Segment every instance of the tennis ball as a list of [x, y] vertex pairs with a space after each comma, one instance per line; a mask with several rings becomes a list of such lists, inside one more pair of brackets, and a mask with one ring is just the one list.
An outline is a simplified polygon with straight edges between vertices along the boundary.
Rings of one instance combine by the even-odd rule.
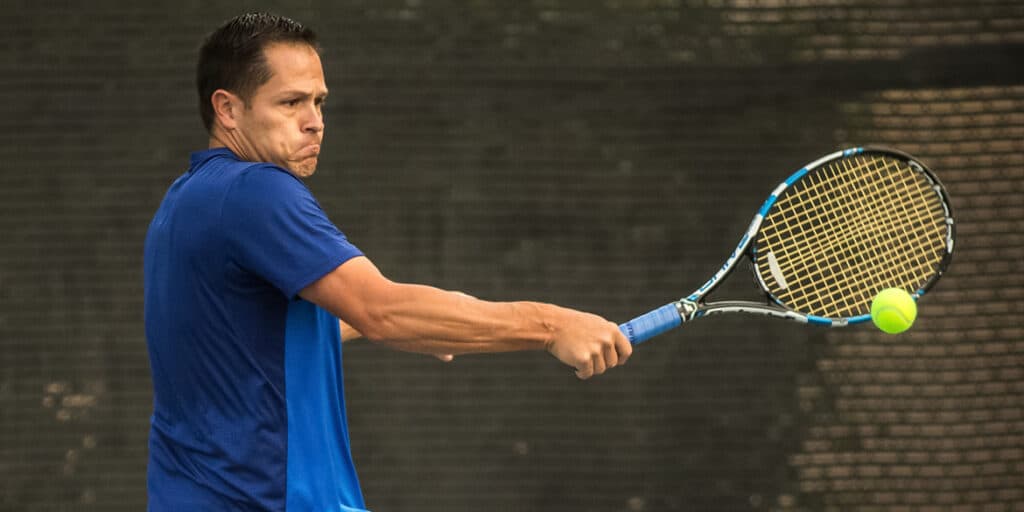
[[871, 317], [874, 324], [881, 330], [890, 334], [900, 333], [910, 328], [916, 318], [917, 312], [916, 302], [911, 295], [901, 288], [889, 288], [878, 293], [872, 301], [871, 310]]

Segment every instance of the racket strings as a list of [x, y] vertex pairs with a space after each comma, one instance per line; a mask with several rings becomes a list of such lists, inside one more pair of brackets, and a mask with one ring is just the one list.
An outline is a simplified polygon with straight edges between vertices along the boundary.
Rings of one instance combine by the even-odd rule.
[[[870, 246], [864, 246], [857, 235], [842, 231], [834, 221], [835, 217], [830, 217], [828, 223], [813, 227], [813, 234], [817, 236], [820, 243], [825, 243], [826, 253], [850, 253], [853, 259], [830, 259], [831, 266], [820, 266], [815, 268], [807, 263], [811, 258], [821, 257], [821, 254], [799, 254], [804, 267], [808, 267], [804, 275], [805, 281], [797, 281], [798, 285], [789, 291], [791, 298], [804, 298], [806, 302], [798, 305], [804, 310], [815, 310], [827, 306], [830, 301], [834, 307], [831, 313], [825, 310], [817, 312], [834, 316], [849, 314], [863, 298], [853, 295], [851, 281], [857, 275], [855, 266], [876, 265], [882, 260], [883, 253]], [[812, 287], [814, 283], [828, 284], [831, 295], [821, 295], [820, 288]], [[871, 294], [867, 290], [862, 292], [865, 296]], [[844, 288], [839, 285], [847, 283]], [[859, 251], [854, 255], [855, 250]]]
[[[891, 249], [894, 245], [894, 236], [902, 226], [898, 221], [908, 218], [905, 203], [897, 203], [901, 211], [895, 211], [891, 208], [874, 209], [875, 216], [851, 216], [850, 208], [846, 206], [840, 208], [845, 218], [853, 218], [858, 221], [845, 224], [836, 222], [840, 217], [836, 215], [828, 215], [828, 229], [815, 229], [817, 235], [826, 235], [818, 253], [809, 255], [811, 260], [816, 261], [822, 257], [821, 248], [827, 255], [860, 249], [860, 253], [853, 257], [863, 267], [896, 269], [890, 257], [894, 254]], [[803, 288], [792, 290], [794, 295], [812, 297], [808, 283], [823, 281], [833, 286], [836, 291], [841, 290], [837, 286], [844, 283], [848, 295], [836, 294], [835, 299], [840, 312], [845, 305], [847, 310], [870, 300], [874, 293], [868, 285], [867, 274], [860, 273], [849, 265], [849, 261], [839, 261], [846, 264], [837, 268], [819, 267], [816, 274], [808, 275]], [[833, 175], [838, 181], [849, 185], [851, 193], [850, 200], [856, 211], [867, 212], [883, 197], [884, 191], [879, 188], [879, 180], [862, 181], [850, 179], [858, 167], [845, 160], [842, 164], [844, 172]], [[906, 196], [909, 192], [907, 179], [884, 184], [893, 187], [903, 186], [897, 193]], [[864, 243], [866, 234], [876, 236], [875, 243]], [[825, 297], [817, 296], [817, 302], [808, 306], [823, 306]], [[874, 221], [876, 229], [865, 225], [865, 218]], [[872, 171], [879, 171], [873, 161], [868, 163]], [[889, 275], [891, 282], [896, 276]], [[904, 270], [914, 270], [904, 266]]]
[[[821, 282], [829, 285], [829, 290], [838, 292], [837, 283], [852, 280], [856, 270], [849, 259], [837, 259], [832, 266], [809, 264], [838, 253], [842, 254], [853, 250], [851, 246], [861, 243], [860, 237], [856, 234], [864, 228], [857, 223], [844, 224], [837, 221], [836, 211], [846, 216], [850, 216], [850, 205], [839, 205], [834, 208], [828, 208], [827, 204], [818, 201], [814, 208], [825, 208], [833, 214], [822, 216], [813, 216], [804, 224], [798, 226], [801, 235], [809, 239], [813, 235], [814, 244], [801, 244], [792, 246], [800, 249], [796, 258], [788, 259], [784, 269], [792, 272], [795, 265], [805, 266], [805, 271], [794, 275], [801, 275], [803, 279], [797, 281], [797, 286], [790, 290], [790, 295], [807, 299], [807, 303], [799, 305], [804, 309], [814, 309], [826, 301], [826, 297], [809, 294], [808, 284], [816, 282]], [[843, 186], [839, 191], [850, 196], [852, 201], [862, 204], [863, 198], [857, 196], [858, 189], [855, 182], [848, 179], [847, 174], [832, 174], [832, 183]], [[819, 192], [829, 181], [817, 176], [812, 182], [814, 186], [804, 190], [798, 195], [806, 199], [809, 194]], [[854, 298], [839, 294], [832, 298], [840, 309]], [[860, 254], [859, 257], [877, 257], [869, 247], [868, 254]], [[786, 230], [786, 235], [791, 237], [794, 235]]]
[[[865, 221], [873, 219], [881, 228], [878, 233], [892, 233], [892, 211], [882, 209], [877, 216], [863, 216], [858, 218], [859, 222], [837, 223], [838, 216], [832, 215], [817, 220], [827, 219], [827, 223], [811, 223], [799, 226], [804, 233], [811, 227], [811, 233], [817, 236], [819, 246], [823, 247], [826, 253], [836, 254], [840, 250], [851, 251], [850, 242], [858, 245], [860, 250], [853, 261], [860, 263], [861, 268], [866, 264], [880, 265], [888, 262], [882, 258], [892, 251], [880, 251], [880, 244], [863, 245], [864, 227]], [[852, 166], [846, 161], [843, 168], [833, 169], [830, 177], [833, 184], [837, 183], [845, 186], [838, 190], [842, 193], [851, 194], [849, 204], [839, 205], [842, 214], [849, 218], [851, 205], [860, 210], [865, 210], [866, 206], [875, 203], [880, 190], [877, 183], [859, 182], [851, 179], [851, 173], [865, 166]], [[852, 268], [849, 259], [845, 261], [839, 260], [837, 266], [819, 268], [817, 273], [804, 276], [808, 279], [803, 288], [794, 288], [791, 293], [796, 296], [811, 296], [807, 293], [807, 283], [826, 282], [837, 292], [836, 285], [844, 280], [849, 283]], [[811, 181], [816, 185], [805, 190], [796, 197], [807, 200], [809, 194], [829, 183], [829, 179], [819, 179]], [[821, 256], [821, 251], [813, 254], [801, 254], [801, 261], [805, 262]], [[845, 298], [845, 302], [857, 302], [858, 298], [835, 293], [836, 298]], [[902, 193], [906, 194], [906, 184], [904, 180]], [[818, 302], [824, 302], [825, 298], [818, 296]], [[825, 201], [824, 206], [836, 206]], [[879, 241], [891, 246], [891, 241]], [[865, 294], [869, 295], [873, 292], [864, 290]], [[835, 195], [830, 196], [834, 203]], [[818, 206], [822, 206], [820, 200]]]
[[[809, 232], [816, 236], [817, 244], [799, 244], [792, 246], [798, 250], [797, 258], [786, 259], [785, 270], [801, 276], [793, 269], [798, 263], [808, 267], [808, 262], [817, 261], [828, 255], [850, 250], [847, 246], [853, 239], [849, 232], [863, 228], [855, 224], [846, 225], [837, 222], [839, 215], [825, 215], [815, 221], [813, 217], [804, 225], [798, 226], [801, 234]], [[808, 282], [824, 282], [832, 286], [832, 291], [836, 281], [842, 282], [853, 278], [856, 269], [846, 260], [840, 259], [830, 268], [824, 265], [807, 269], [802, 275], [804, 279], [798, 282], [798, 286], [790, 291], [792, 296], [817, 299], [809, 304], [802, 304], [800, 307], [821, 306], [825, 298], [817, 295], [812, 296], [807, 293]], [[850, 194], [857, 191], [853, 181], [844, 179], [845, 175], [835, 174], [831, 177], [835, 183], [843, 186], [842, 192]], [[812, 180], [813, 186], [799, 195], [806, 196], [811, 191], [818, 193], [817, 189], [822, 187], [828, 182], [817, 176]], [[835, 298], [837, 307], [847, 306], [851, 298], [840, 295]], [[849, 205], [839, 205], [839, 210], [845, 215], [849, 215]], [[787, 229], [783, 234], [793, 236]], [[817, 208], [825, 208], [820, 203]], [[823, 250], [827, 244], [827, 252]]]
[[842, 159], [809, 173], [780, 198], [766, 216], [760, 235], [758, 254], [773, 253], [788, 286], [784, 288], [774, 279], [764, 257], [759, 260], [760, 272], [773, 295], [792, 309], [825, 317], [848, 317], [868, 313], [871, 298], [883, 287], [901, 287], [914, 292], [933, 275], [944, 253], [947, 227], [941, 199], [923, 174], [892, 158], [862, 156]]
[[[853, 275], [853, 279], [847, 281], [853, 303], [867, 305], [878, 291], [875, 287], [906, 286], [912, 283], [922, 284], [933, 271], [927, 259], [920, 257], [925, 254], [921, 247], [913, 247], [902, 253], [897, 252], [903, 236], [909, 241], [934, 240], [943, 235], [937, 232], [928, 233], [929, 224], [917, 222], [923, 212], [927, 212], [929, 208], [907, 209], [907, 201], [898, 201], [881, 210], [875, 219], [878, 223], [877, 229], [872, 231], [879, 243], [870, 245], [868, 268], [892, 270], [887, 275], [862, 273]], [[913, 180], [914, 174], [896, 174], [896, 180], [885, 185], [899, 188], [897, 195], [904, 197], [914, 197], [918, 206], [927, 205], [927, 200], [921, 195], [921, 181]], [[885, 191], [879, 188], [880, 180], [872, 180], [869, 189], [858, 197], [858, 205], [867, 211], [875, 197], [884, 197]], [[892, 166], [891, 171], [898, 172], [897, 163], [891, 160], [885, 166]], [[871, 162], [873, 171], [878, 172], [882, 170], [877, 167], [879, 160]]]
[[[884, 256], [892, 254], [891, 247], [895, 213], [892, 209], [875, 210], [875, 216], [862, 216], [857, 219], [861, 222], [836, 223], [837, 216], [828, 216], [828, 226], [812, 226], [827, 254], [860, 249], [853, 259], [862, 267], [876, 267], [884, 265], [891, 269], [895, 267]], [[868, 301], [874, 292], [850, 280], [852, 276], [859, 276], [862, 281], [865, 274], [852, 273], [848, 260], [838, 266], [817, 268], [817, 273], [805, 276], [804, 288], [796, 288], [791, 292], [795, 296], [814, 297], [809, 294], [808, 283], [824, 282], [832, 286], [834, 299], [852, 305]], [[844, 172], [832, 174], [836, 182], [846, 184], [853, 193], [850, 197], [850, 203], [859, 211], [866, 211], [867, 207], [876, 203], [880, 192], [877, 181], [866, 182], [850, 181], [851, 172], [858, 169], [844, 161]], [[890, 235], [885, 238], [877, 239], [875, 244], [863, 244], [865, 232], [865, 219], [873, 220], [879, 229], [868, 233]], [[890, 187], [903, 184], [902, 194], [907, 194], [905, 181], [885, 184]], [[822, 305], [826, 298], [817, 295], [817, 304], [813, 303], [807, 306]], [[821, 253], [803, 257], [804, 263], [810, 258], [821, 258]], [[845, 295], [836, 292], [844, 290], [836, 285], [846, 282]], [[850, 218], [850, 207], [842, 207], [843, 214]], [[861, 290], [861, 296], [852, 295], [850, 290]], [[826, 179], [818, 183], [827, 183]]]
[[[900, 174], [901, 179], [894, 184], [902, 187], [900, 194], [904, 197], [912, 197], [914, 202], [899, 201], [894, 203], [895, 208], [885, 210], [887, 214], [884, 234], [890, 235], [887, 248], [896, 249], [904, 248], [903, 253], [896, 253], [891, 250], [885, 252], [893, 264], [903, 263], [903, 275], [894, 277], [893, 282], [883, 283], [885, 287], [915, 284], [920, 285], [932, 274], [941, 257], [945, 242], [945, 219], [941, 203], [932, 190], [929, 184], [920, 179], [914, 179], [919, 175], [915, 174]], [[869, 275], [861, 275], [857, 284], [858, 288], [863, 290], [862, 302], [869, 303], [878, 291], [869, 289], [875, 284]], [[910, 244], [902, 248], [899, 229]], [[877, 187], [877, 181], [873, 184], [878, 194], [883, 193]], [[917, 205], [916, 209], [908, 208], [908, 205]], [[892, 161], [892, 165], [896, 167], [896, 161]]]

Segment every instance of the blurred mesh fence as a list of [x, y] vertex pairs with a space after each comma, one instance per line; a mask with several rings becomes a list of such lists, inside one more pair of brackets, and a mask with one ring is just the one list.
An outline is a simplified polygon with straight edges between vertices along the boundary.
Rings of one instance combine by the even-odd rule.
[[[537, 299], [587, 309], [620, 321], [689, 291], [721, 264], [767, 192], [783, 177], [819, 155], [850, 145], [885, 144], [913, 153], [933, 168], [952, 195], [958, 238], [952, 269], [922, 302], [919, 321], [909, 334], [891, 338], [864, 327], [827, 332], [770, 320], [719, 317], [700, 322], [641, 347], [627, 366], [582, 384], [550, 358], [540, 353], [464, 357], [449, 365], [356, 342], [344, 350], [353, 450], [368, 502], [374, 510], [543, 510], [614, 511], [709, 510], [1024, 511], [1024, 72], [1024, 2], [988, 0], [671, 0], [422, 2], [349, 0], [344, 2], [260, 3], [320, 30], [331, 96], [323, 164], [309, 184], [334, 222], [392, 278], [458, 289], [489, 299]], [[186, 168], [188, 151], [205, 146], [191, 85], [195, 50], [203, 34], [239, 10], [231, 1], [131, 5], [14, 2], [0, 19], [0, 167], [0, 511], [142, 510], [150, 386], [142, 329], [141, 246], [148, 220], [171, 180]], [[728, 292], [749, 290], [741, 274]]]

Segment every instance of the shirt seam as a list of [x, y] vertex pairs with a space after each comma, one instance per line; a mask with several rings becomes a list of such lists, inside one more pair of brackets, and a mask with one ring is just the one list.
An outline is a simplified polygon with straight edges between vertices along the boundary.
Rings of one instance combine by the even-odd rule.
[[340, 254], [329, 260], [322, 266], [303, 275], [302, 279], [296, 279], [297, 286], [293, 289], [287, 290], [287, 297], [291, 299], [295, 298], [299, 292], [312, 284], [330, 272], [353, 258], [363, 256], [363, 255], [358, 249], [350, 253]]

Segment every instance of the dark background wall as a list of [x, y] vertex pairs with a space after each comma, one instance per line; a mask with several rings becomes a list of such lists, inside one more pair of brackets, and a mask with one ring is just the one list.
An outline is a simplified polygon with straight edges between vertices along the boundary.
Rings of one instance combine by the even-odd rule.
[[[937, 171], [953, 196], [959, 237], [952, 271], [923, 302], [918, 326], [906, 336], [887, 337], [865, 326], [832, 333], [770, 320], [718, 317], [694, 324], [640, 348], [628, 365], [586, 383], [543, 353], [462, 357], [450, 364], [356, 342], [344, 349], [353, 450], [369, 506], [378, 511], [558, 510], [563, 511], [762, 510], [1024, 510], [1024, 164], [1024, 4], [1014, 0], [617, 0], [602, 2], [561, 0], [448, 2], [351, 0], [342, 2], [203, 2], [145, 3], [6, 2], [0, 23], [0, 511], [143, 510], [150, 383], [142, 329], [141, 247], [148, 221], [169, 183], [186, 168], [188, 152], [205, 146], [191, 80], [198, 41], [223, 20], [255, 6], [291, 16], [320, 30], [330, 88], [326, 149], [311, 187], [334, 222], [393, 279], [426, 283], [497, 300], [534, 299], [586, 309], [621, 321], [690, 291], [721, 263], [767, 192], [784, 176], [823, 153], [854, 145], [884, 143], [916, 154]], [[734, 291], [749, 290], [741, 272]]]

